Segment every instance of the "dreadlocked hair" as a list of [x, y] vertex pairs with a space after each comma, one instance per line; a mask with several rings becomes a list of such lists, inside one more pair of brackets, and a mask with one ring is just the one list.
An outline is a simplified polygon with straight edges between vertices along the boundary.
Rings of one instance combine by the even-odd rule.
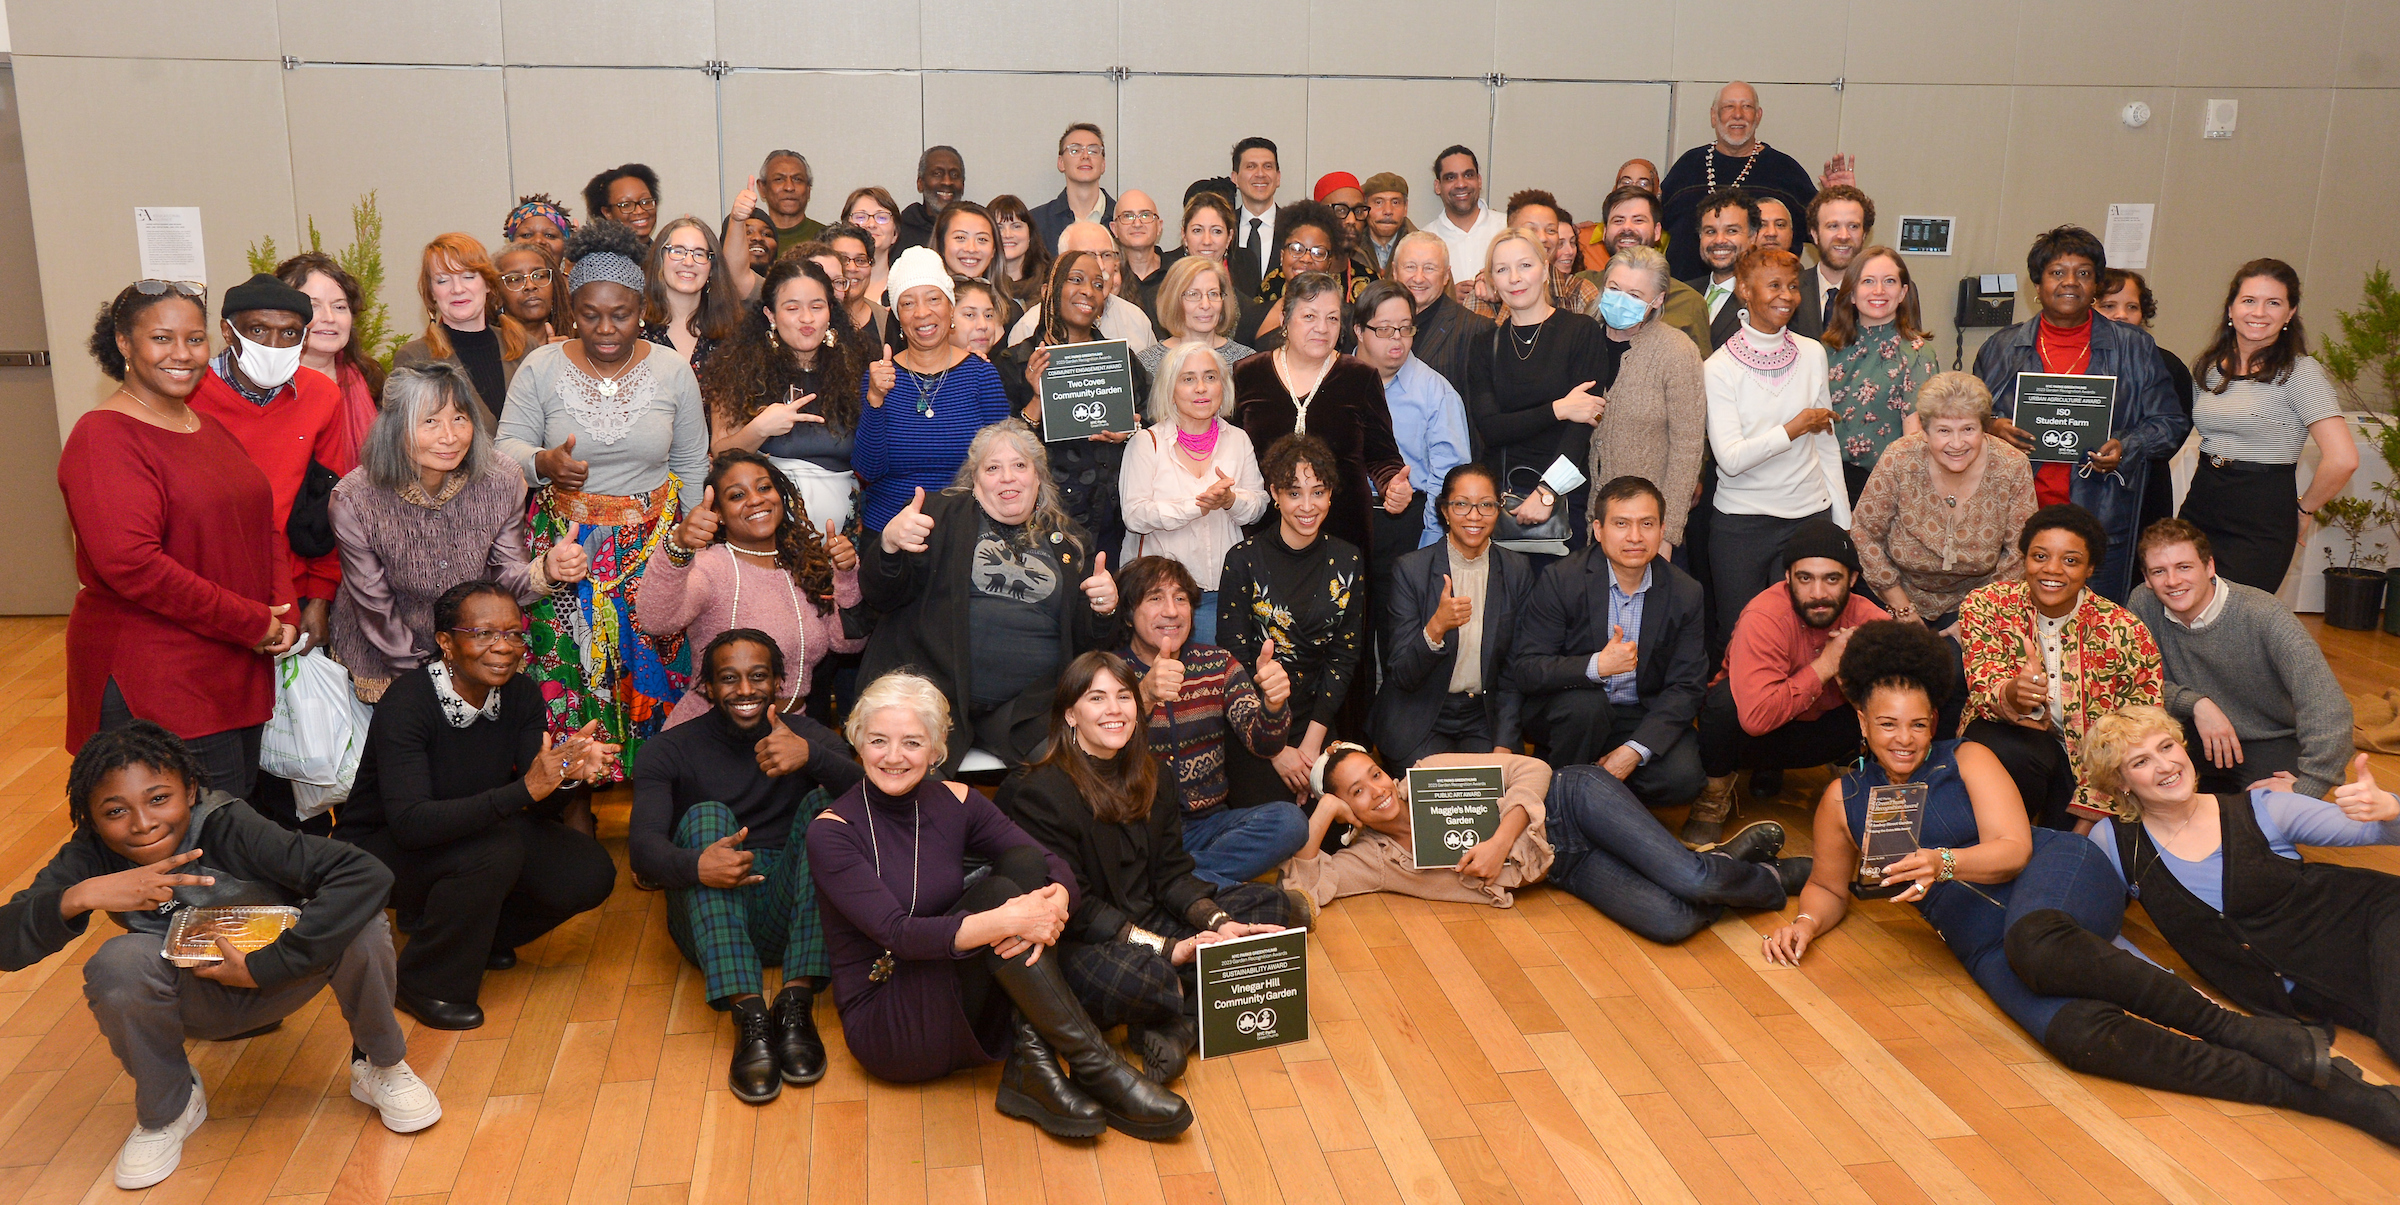
[[748, 424], [767, 405], [787, 400], [802, 379], [792, 349], [780, 342], [768, 316], [784, 288], [799, 279], [813, 281], [829, 301], [828, 330], [816, 355], [814, 392], [818, 398], [809, 411], [824, 417], [831, 433], [854, 432], [861, 411], [860, 383], [866, 371], [854, 350], [852, 325], [828, 275], [814, 261], [796, 254], [780, 258], [767, 273], [756, 305], [745, 305], [731, 341], [713, 352], [701, 376], [702, 396], [709, 416], [733, 430]]
[[724, 477], [737, 465], [757, 465], [766, 475], [783, 503], [775, 535], [777, 567], [792, 575], [801, 592], [823, 609], [831, 609], [834, 605], [833, 567], [821, 533], [806, 513], [804, 501], [791, 481], [762, 453], [746, 449], [733, 449], [714, 457], [703, 488], [720, 486]]
[[153, 722], [137, 719], [125, 727], [99, 732], [89, 738], [73, 759], [66, 787], [68, 811], [74, 833], [83, 834], [93, 832], [91, 802], [104, 778], [121, 769], [137, 765], [182, 778], [195, 795], [206, 782], [200, 761], [177, 736]]

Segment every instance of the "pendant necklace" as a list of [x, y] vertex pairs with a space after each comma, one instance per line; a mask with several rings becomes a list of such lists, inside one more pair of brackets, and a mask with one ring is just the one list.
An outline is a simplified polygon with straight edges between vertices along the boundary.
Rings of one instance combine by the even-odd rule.
[[145, 410], [165, 421], [174, 422], [176, 429], [192, 434], [198, 430], [196, 415], [192, 414], [187, 407], [186, 421], [190, 422], [191, 426], [185, 426], [150, 404], [131, 390], [121, 387], [118, 391], [133, 400]]
[[[782, 578], [794, 612], [797, 645], [795, 662], [804, 675], [808, 666], [805, 622], [800, 600], [791, 573], [779, 571], [777, 575]], [[742, 575], [740, 561], [731, 554], [738, 552], [752, 557], [771, 558], [779, 555], [773, 551], [763, 552], [740, 547], [727, 539], [726, 544], [733, 573], [732, 597], [727, 629], [739, 628], [738, 614]], [[796, 677], [795, 690], [782, 709], [788, 711], [797, 706], [801, 697]]]
[[[919, 804], [914, 810], [913, 832], [916, 836], [917, 848], [912, 850], [912, 888], [908, 915], [914, 917], [918, 899], [918, 855], [921, 851], [921, 822], [922, 808]], [[871, 982], [880, 983], [890, 980], [896, 969], [896, 960], [888, 947], [872, 962], [868, 977]], [[865, 826], [869, 834], [874, 863], [879, 881], [881, 876], [879, 841], [875, 832], [873, 807], [870, 802], [865, 810]]]
[[[1742, 157], [1745, 165], [1726, 187], [1733, 188], [1741, 185], [1769, 144], [1761, 140], [1752, 154]], [[1712, 195], [1719, 191], [1716, 176], [1716, 159], [1720, 153], [1712, 144], [1708, 149], [1706, 160], [1707, 194]]]
[[[592, 380], [595, 391], [605, 398], [614, 399], [620, 391], [620, 379], [630, 373], [633, 363], [611, 375], [603, 377], [593, 373], [585, 374]], [[634, 357], [628, 356], [629, 361], [639, 362]]]

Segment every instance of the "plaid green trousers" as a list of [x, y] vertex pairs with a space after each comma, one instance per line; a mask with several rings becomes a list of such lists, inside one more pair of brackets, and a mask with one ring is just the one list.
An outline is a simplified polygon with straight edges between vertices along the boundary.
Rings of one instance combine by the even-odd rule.
[[[806, 975], [825, 979], [831, 973], [801, 834], [808, 819], [832, 801], [820, 787], [804, 800], [786, 848], [752, 848], [752, 873], [764, 876], [764, 882], [735, 888], [692, 887], [668, 889], [668, 931], [680, 951], [705, 973], [710, 1004], [723, 1009], [734, 995], [763, 992], [764, 962], [780, 958], [786, 984]], [[741, 830], [742, 825], [727, 805], [710, 800], [690, 807], [680, 819], [672, 837], [678, 848], [701, 849]]]

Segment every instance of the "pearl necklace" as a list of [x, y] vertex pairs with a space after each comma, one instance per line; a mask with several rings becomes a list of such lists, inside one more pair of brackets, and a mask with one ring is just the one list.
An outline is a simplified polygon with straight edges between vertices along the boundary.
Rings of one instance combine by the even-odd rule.
[[[800, 600], [790, 572], [782, 572], [777, 575], [782, 578], [795, 615], [795, 631], [797, 643], [795, 680], [804, 675], [807, 662], [805, 624]], [[738, 549], [728, 540], [725, 545], [733, 572], [732, 598], [727, 625], [728, 630], [740, 627], [738, 619], [741, 584], [741, 562], [732, 555], [737, 551], [753, 556], [773, 555], [746, 549]], [[797, 684], [782, 710], [788, 711], [797, 706], [801, 697]]]

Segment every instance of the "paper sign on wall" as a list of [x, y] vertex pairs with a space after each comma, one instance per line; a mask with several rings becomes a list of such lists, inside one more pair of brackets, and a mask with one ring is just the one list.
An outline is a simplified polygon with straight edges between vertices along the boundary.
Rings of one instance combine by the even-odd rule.
[[207, 284], [200, 209], [196, 207], [137, 207], [134, 211], [142, 277], [147, 279]]
[[2155, 205], [2147, 203], [2110, 203], [2102, 241], [2108, 267], [2145, 271], [2152, 235]]

